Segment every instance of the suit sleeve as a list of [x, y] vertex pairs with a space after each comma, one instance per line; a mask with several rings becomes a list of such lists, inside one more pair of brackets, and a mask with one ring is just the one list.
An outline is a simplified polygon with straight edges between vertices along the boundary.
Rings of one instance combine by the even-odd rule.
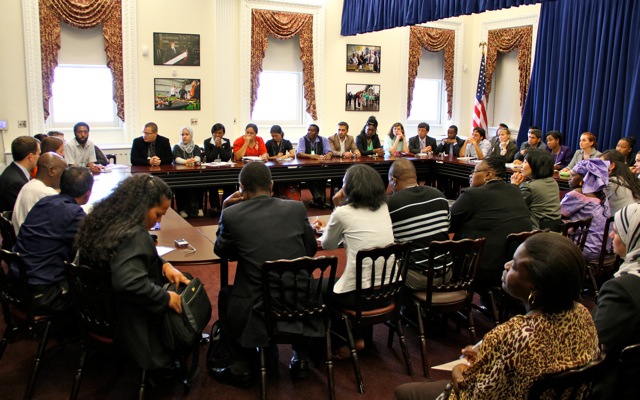
[[225, 258], [230, 259], [237, 258], [237, 249], [234, 243], [233, 236], [228, 227], [225, 220], [225, 212], [224, 209], [220, 216], [216, 240], [214, 246], [214, 253], [221, 258]]
[[373, 150], [367, 150], [367, 146], [366, 141], [360, 135], [356, 137], [356, 145], [362, 156], [363, 155], [369, 155], [373, 154]]
[[302, 204], [298, 204], [300, 205], [300, 218], [304, 226], [304, 235], [303, 239], [306, 252], [306, 255], [312, 257], [316, 254], [317, 250], [317, 240], [315, 234], [315, 232], [311, 226], [307, 215], [306, 210]]
[[[599, 293], [598, 303], [594, 313], [594, 321], [598, 334], [600, 342], [610, 349], [620, 350], [625, 346], [630, 344], [631, 336], [634, 332], [633, 327], [637, 327], [640, 323], [640, 315], [638, 312], [639, 305], [634, 302], [632, 294], [628, 292], [627, 288], [619, 282], [619, 278], [615, 278], [605, 283], [602, 287]], [[626, 279], [636, 279], [634, 276]]]
[[132, 144], [130, 155], [130, 160], [132, 165], [144, 166], [148, 166], [149, 164], [145, 150], [143, 144], [139, 139], [135, 139]]
[[173, 156], [170, 145], [169, 139], [163, 138], [161, 142], [157, 143], [156, 154], [161, 160], [161, 165], [167, 164], [171, 164], [173, 161]]
[[451, 208], [451, 216], [450, 227], [449, 231], [452, 233], [457, 233], [464, 224], [466, 222], [471, 218], [474, 207], [473, 202], [470, 195], [463, 190], [458, 199], [454, 203]]
[[413, 137], [409, 139], [409, 151], [414, 154], [417, 154], [421, 152], [419, 139], [418, 141], [416, 138], [417, 137]]

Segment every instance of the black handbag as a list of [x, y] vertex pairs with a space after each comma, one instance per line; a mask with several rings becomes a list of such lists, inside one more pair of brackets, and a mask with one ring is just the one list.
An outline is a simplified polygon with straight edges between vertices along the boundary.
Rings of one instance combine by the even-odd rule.
[[[170, 310], [165, 312], [163, 320], [163, 341], [166, 347], [171, 350], [188, 350], [192, 348], [200, 341], [202, 332], [210, 320], [212, 311], [211, 303], [202, 283], [198, 278], [193, 278], [185, 274], [191, 280], [188, 285], [181, 283], [176, 292], [181, 296], [182, 313], [178, 314]], [[175, 291], [175, 285], [168, 283], [164, 285], [165, 290], [170, 290]]]

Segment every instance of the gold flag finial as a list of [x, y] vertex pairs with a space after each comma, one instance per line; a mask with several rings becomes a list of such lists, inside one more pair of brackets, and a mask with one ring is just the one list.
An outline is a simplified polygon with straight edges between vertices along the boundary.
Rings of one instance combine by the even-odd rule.
[[482, 48], [482, 52], [484, 55], [485, 51], [485, 47], [487, 47], [487, 42], [480, 42], [478, 46]]

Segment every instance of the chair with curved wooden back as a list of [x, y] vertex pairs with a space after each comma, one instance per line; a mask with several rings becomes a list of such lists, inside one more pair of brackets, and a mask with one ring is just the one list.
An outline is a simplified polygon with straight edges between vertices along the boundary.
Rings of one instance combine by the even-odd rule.
[[12, 211], [3, 211], [0, 215], [0, 234], [2, 237], [2, 248], [11, 252], [16, 242], [16, 235], [11, 221], [12, 219]]
[[563, 227], [562, 231], [562, 235], [572, 240], [583, 252], [585, 245], [590, 226], [592, 221], [592, 216], [584, 219], [569, 221], [565, 221]]
[[[427, 280], [427, 290], [412, 293], [413, 300], [417, 310], [417, 321], [422, 359], [424, 376], [428, 378], [429, 372], [423, 313], [426, 316], [434, 314], [447, 314], [454, 313], [467, 320], [468, 327], [473, 344], [477, 341], [472, 313], [472, 302], [474, 291], [474, 281], [485, 241], [484, 237], [477, 239], [465, 239], [457, 241], [452, 240], [431, 242], [429, 246], [429, 260], [426, 272]], [[440, 270], [440, 273], [445, 282], [437, 285], [434, 282], [436, 270]]]
[[[270, 345], [281, 344], [295, 344], [303, 346], [310, 346], [319, 339], [324, 339], [325, 343], [328, 391], [330, 400], [335, 398], [335, 393], [329, 315], [329, 311], [323, 299], [322, 289], [325, 285], [328, 291], [332, 291], [335, 280], [338, 259], [334, 256], [324, 256], [319, 258], [303, 257], [292, 260], [267, 261], [263, 264], [262, 273], [263, 295], [265, 315], [265, 319]], [[262, 399], [266, 399], [266, 366], [265, 347], [260, 347], [261, 389]], [[289, 330], [296, 325], [299, 329]]]
[[600, 253], [597, 261], [587, 261], [587, 271], [588, 277], [594, 291], [594, 296], [597, 303], [598, 293], [599, 295], [599, 286], [595, 277], [602, 276], [610, 276], [610, 274], [614, 273], [618, 264], [618, 259], [617, 255], [613, 253], [612, 249], [609, 245], [609, 233], [615, 218], [612, 216], [607, 219], [604, 227], [602, 243]]
[[588, 399], [592, 389], [593, 383], [605, 368], [606, 353], [602, 350], [598, 357], [583, 366], [571, 369], [557, 373], [543, 376], [534, 382], [529, 392], [528, 397], [529, 400], [537, 400], [543, 398], [548, 399], [569, 400]]
[[[353, 308], [347, 309], [333, 307], [333, 311], [337, 313], [345, 325], [347, 333], [347, 342], [349, 347], [359, 393], [364, 394], [364, 386], [351, 325], [369, 326], [382, 323], [388, 326], [390, 331], [387, 346], [391, 348], [393, 336], [391, 332], [397, 332], [408, 374], [412, 376], [413, 372], [400, 317], [401, 293], [404, 289], [407, 272], [409, 247], [408, 243], [394, 243], [384, 247], [361, 250], [356, 253], [356, 276], [355, 303]], [[371, 309], [370, 303], [377, 304], [388, 304], [379, 308]], [[363, 266], [367, 266], [368, 271], [367, 276], [363, 276]]]

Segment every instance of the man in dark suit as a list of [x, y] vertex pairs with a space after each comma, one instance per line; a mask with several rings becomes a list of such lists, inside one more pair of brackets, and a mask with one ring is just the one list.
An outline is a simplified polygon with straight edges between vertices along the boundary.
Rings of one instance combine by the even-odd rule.
[[36, 165], [41, 152], [40, 147], [40, 143], [37, 139], [27, 136], [21, 136], [12, 141], [11, 148], [13, 162], [4, 170], [0, 176], [0, 211], [12, 211], [15, 205], [16, 199], [23, 185], [27, 183], [30, 179], [30, 172]]
[[435, 151], [436, 154], [444, 153], [452, 155], [456, 157], [459, 156], [460, 149], [464, 143], [464, 140], [458, 137], [458, 129], [456, 125], [451, 125], [448, 129], [447, 134], [447, 138], [442, 140], [440, 144], [437, 147]]
[[413, 137], [409, 139], [409, 151], [414, 154], [423, 153], [436, 150], [437, 144], [435, 138], [428, 137], [428, 133], [430, 129], [429, 124], [422, 122], [418, 124], [418, 135]]
[[[219, 297], [219, 318], [224, 337], [228, 337], [233, 361], [230, 367], [211, 370], [214, 377], [224, 383], [247, 387], [251, 382], [249, 362], [257, 346], [265, 346], [269, 344], [263, 313], [261, 270], [264, 261], [283, 259], [292, 259], [304, 256], [313, 256], [318, 248], [314, 232], [309, 223], [303, 202], [278, 199], [270, 196], [272, 184], [270, 171], [263, 163], [253, 162], [244, 166], [239, 175], [240, 190], [224, 200], [214, 250], [221, 258], [230, 258], [238, 260], [234, 285], [221, 290]], [[308, 373], [308, 363], [304, 349], [296, 347], [290, 366], [293, 378], [304, 378]], [[298, 333], [302, 330], [306, 333], [316, 333], [322, 326], [310, 327], [290, 324], [282, 328]]]
[[158, 128], [155, 123], [150, 122], [144, 125], [143, 136], [134, 139], [130, 154], [131, 164], [142, 166], [156, 166], [173, 163], [173, 156], [170, 145], [169, 139], [158, 135]]

